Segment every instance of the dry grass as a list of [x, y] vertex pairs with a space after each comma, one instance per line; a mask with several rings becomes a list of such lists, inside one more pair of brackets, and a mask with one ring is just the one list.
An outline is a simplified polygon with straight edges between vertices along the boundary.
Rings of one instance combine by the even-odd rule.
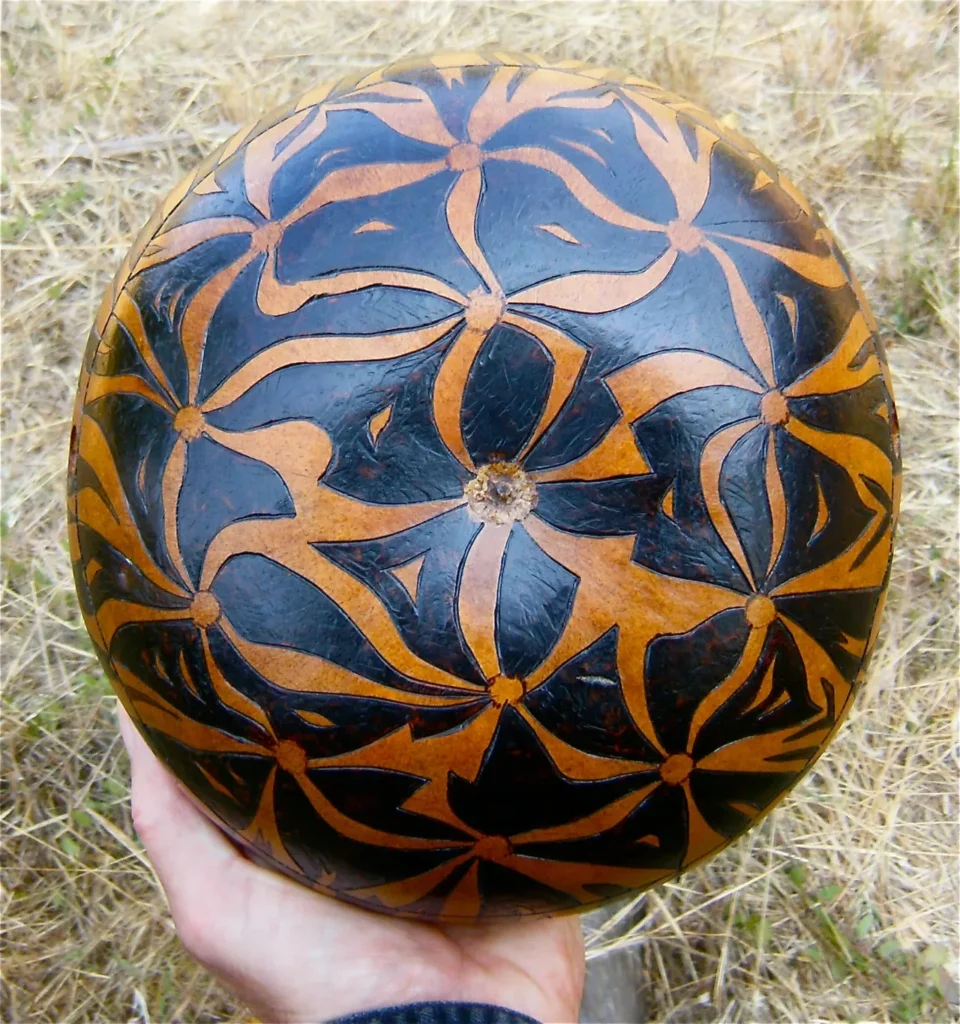
[[82, 631], [69, 577], [62, 502], [68, 421], [81, 349], [103, 286], [156, 199], [234, 124], [324, 78], [411, 52], [492, 44], [627, 66], [732, 117], [819, 203], [845, 245], [883, 326], [897, 385], [906, 467], [902, 523], [885, 628], [866, 689], [838, 740], [803, 786], [752, 835], [685, 879], [651, 893], [590, 934], [591, 957], [616, 944], [641, 943], [648, 1013], [657, 1021], [957, 1020], [957, 699], [957, 6], [949, 3], [586, 4], [568, 3], [71, 4], [6, 2], [2, 9], [3, 249], [3, 721], [4, 937], [2, 1018], [7, 1021], [244, 1020], [246, 1015], [178, 946], [160, 890], [133, 834], [125, 797], [127, 772], [113, 720], [113, 702]]

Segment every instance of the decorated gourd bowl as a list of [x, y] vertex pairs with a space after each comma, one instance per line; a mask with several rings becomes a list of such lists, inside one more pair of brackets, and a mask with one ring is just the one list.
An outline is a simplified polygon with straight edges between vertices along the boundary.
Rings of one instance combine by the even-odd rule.
[[807, 771], [837, 729], [863, 676], [887, 582], [898, 502], [897, 426], [886, 365], [865, 299], [829, 231], [798, 190], [747, 141], [698, 108], [642, 79], [609, 69], [509, 55], [454, 54], [407, 62], [320, 87], [233, 136], [172, 191], [143, 230], [104, 299], [83, 360], [69, 462], [69, 526], [77, 588], [86, 625], [118, 696], [154, 751], [216, 822], [254, 858], [324, 893], [383, 912], [450, 921], [579, 910], [670, 878], [747, 830]]

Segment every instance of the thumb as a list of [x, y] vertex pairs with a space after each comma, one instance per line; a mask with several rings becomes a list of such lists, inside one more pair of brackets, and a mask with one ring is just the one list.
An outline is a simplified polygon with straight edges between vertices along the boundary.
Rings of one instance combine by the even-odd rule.
[[222, 886], [225, 873], [245, 866], [254, 869], [237, 851], [224, 834], [182, 793], [173, 776], [155, 756], [123, 707], [118, 706], [118, 724], [131, 762], [131, 811], [134, 825], [164, 889], [179, 930], [198, 906], [209, 905], [211, 897]]

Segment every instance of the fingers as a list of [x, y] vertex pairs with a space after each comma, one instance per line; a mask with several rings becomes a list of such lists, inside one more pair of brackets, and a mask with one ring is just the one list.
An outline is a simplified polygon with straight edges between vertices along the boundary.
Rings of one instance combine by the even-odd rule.
[[467, 958], [479, 967], [483, 983], [474, 997], [490, 1000], [490, 993], [498, 993], [500, 1002], [544, 1022], [577, 1021], [585, 974], [584, 946], [580, 917], [571, 915], [557, 918], [532, 918], [469, 926], [448, 926], [443, 930], [463, 948]]
[[118, 712], [120, 730], [131, 761], [131, 807], [134, 824], [166, 893], [179, 931], [184, 932], [184, 926], [198, 906], [208, 906], [222, 883], [225, 872], [247, 864], [220, 830], [201, 813], [179, 789], [173, 777], [152, 752], [132, 722], [124, 708], [120, 705]]

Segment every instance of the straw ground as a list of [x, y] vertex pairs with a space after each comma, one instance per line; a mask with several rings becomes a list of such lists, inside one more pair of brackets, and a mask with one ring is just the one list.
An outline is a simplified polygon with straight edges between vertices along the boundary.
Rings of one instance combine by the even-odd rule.
[[3, 531], [3, 1019], [8, 1021], [245, 1020], [247, 1014], [182, 951], [128, 816], [126, 761], [116, 736], [114, 705], [79, 623], [68, 570], [63, 497], [68, 421], [81, 348], [105, 283], [157, 199], [233, 127], [321, 79], [413, 52], [497, 45], [626, 66], [711, 107], [757, 141], [821, 207], [849, 253], [879, 316], [896, 380], [906, 464], [902, 524], [883, 636], [866, 687], [840, 737], [801, 787], [756, 831], [705, 866], [589, 926], [589, 956], [634, 943], [649, 1016], [657, 1021], [943, 1021], [957, 1018], [956, 556], [957, 202], [956, 120], [957, 6], [950, 3], [585, 4], [573, 3], [70, 4], [6, 2], [2, 8]]

